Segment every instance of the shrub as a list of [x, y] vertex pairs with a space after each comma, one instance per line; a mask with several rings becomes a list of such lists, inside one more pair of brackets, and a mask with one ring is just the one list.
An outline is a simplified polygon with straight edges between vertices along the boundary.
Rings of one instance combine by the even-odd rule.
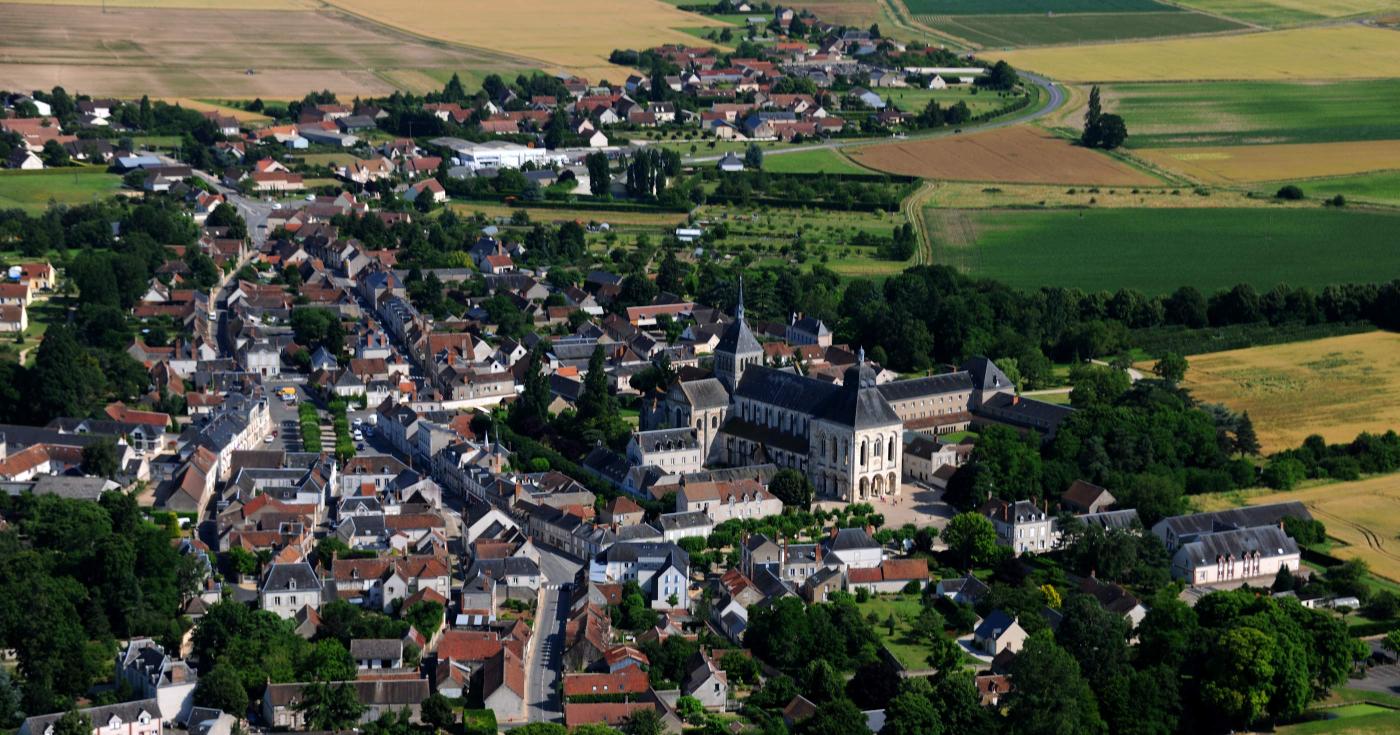
[[1263, 482], [1269, 487], [1280, 490], [1291, 490], [1302, 480], [1306, 477], [1306, 469], [1302, 462], [1290, 457], [1273, 460], [1264, 470], [1262, 474]]
[[1275, 194], [1275, 198], [1282, 200], [1300, 200], [1304, 198], [1304, 194], [1301, 188], [1292, 184], [1281, 187]]

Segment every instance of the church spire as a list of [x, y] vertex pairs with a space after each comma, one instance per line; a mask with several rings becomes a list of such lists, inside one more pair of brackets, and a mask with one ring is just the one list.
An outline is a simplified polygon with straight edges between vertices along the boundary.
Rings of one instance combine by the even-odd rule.
[[740, 321], [744, 320], [743, 287], [743, 278], [740, 274], [738, 284], [738, 298], [735, 313], [736, 320]]
[[864, 365], [866, 361], [864, 348], [861, 345], [858, 349], [857, 358], [857, 365]]

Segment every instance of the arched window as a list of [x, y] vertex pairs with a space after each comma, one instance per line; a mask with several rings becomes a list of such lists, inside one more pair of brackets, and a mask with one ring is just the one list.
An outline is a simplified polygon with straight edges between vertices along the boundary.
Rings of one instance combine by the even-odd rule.
[[859, 453], [859, 462], [862, 467], [866, 465], [868, 460], [868, 446], [866, 440], [862, 439], [860, 444]]
[[891, 437], [887, 445], [887, 461], [893, 462], [895, 458], [895, 446], [896, 438]]
[[874, 458], [878, 459], [883, 453], [883, 439], [880, 437], [876, 437], [874, 441], [873, 452]]

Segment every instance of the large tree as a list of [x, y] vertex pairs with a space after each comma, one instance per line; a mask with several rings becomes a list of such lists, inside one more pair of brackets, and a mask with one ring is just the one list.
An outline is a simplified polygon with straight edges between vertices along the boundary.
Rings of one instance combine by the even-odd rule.
[[1035, 633], [1027, 641], [1012, 663], [1010, 673], [1013, 688], [1006, 699], [1008, 731], [1016, 735], [1093, 735], [1106, 732], [1093, 691], [1081, 675], [1079, 666], [1072, 656], [1054, 642], [1052, 635], [1048, 630]]
[[951, 519], [941, 534], [950, 551], [964, 569], [982, 565], [991, 561], [997, 553], [995, 528], [990, 520], [978, 513], [969, 512], [960, 514]]
[[334, 684], [322, 682], [315, 682], [306, 685], [302, 691], [300, 700], [294, 705], [294, 710], [303, 715], [307, 727], [312, 729], [338, 731], [352, 728], [358, 721], [365, 707], [360, 702], [354, 688], [347, 683]]

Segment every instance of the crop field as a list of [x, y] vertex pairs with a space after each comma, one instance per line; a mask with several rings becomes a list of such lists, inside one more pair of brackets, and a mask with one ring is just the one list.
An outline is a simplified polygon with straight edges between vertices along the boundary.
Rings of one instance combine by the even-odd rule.
[[1190, 284], [1207, 293], [1248, 281], [1262, 292], [1283, 281], [1298, 287], [1383, 280], [1400, 271], [1400, 249], [1394, 248], [1394, 234], [1400, 225], [1400, 214], [1316, 209], [1192, 209], [970, 210], [928, 209], [926, 215], [936, 261], [1030, 290], [1051, 285], [1110, 291], [1123, 287], [1159, 294]]
[[[1342, 81], [1329, 84], [1286, 82], [1235, 82], [1128, 84], [1106, 86], [1101, 91], [1104, 109], [1123, 116], [1130, 132], [1127, 144], [1134, 149], [1181, 145], [1224, 145], [1364, 141], [1400, 139], [1400, 117], [1395, 114], [1400, 94], [1400, 80]], [[1082, 118], [1082, 112], [1070, 119]]]
[[[299, 98], [309, 91], [330, 88], [346, 99], [356, 95], [388, 94], [398, 85], [385, 80], [386, 71], [428, 69], [516, 72], [534, 65], [519, 57], [427, 42], [333, 11], [108, 8], [105, 14], [92, 2], [93, 7], [0, 4], [0, 27], [8, 30], [0, 39], [0, 78], [13, 89], [47, 89], [57, 85], [86, 93], [133, 97], [147, 94], [154, 98]], [[423, 84], [417, 92], [441, 86]]]
[[1393, 0], [1183, 0], [1180, 5], [1265, 26], [1275, 27], [1327, 18], [1335, 18], [1397, 10], [1400, 5]]
[[881, 90], [880, 94], [887, 98], [903, 110], [916, 113], [924, 109], [930, 101], [936, 100], [943, 108], [954, 106], [959, 102], [965, 103], [974, 115], [1000, 108], [1014, 101], [1015, 97], [1007, 98], [990, 91], [973, 91], [979, 88], [955, 86], [944, 90], [933, 90], [913, 88], [898, 88]]
[[764, 171], [783, 173], [823, 173], [846, 174], [869, 174], [873, 172], [854, 163], [840, 152], [832, 149], [817, 149], [799, 152], [765, 156], [763, 166]]
[[591, 210], [586, 208], [572, 209], [513, 207], [503, 204], [470, 201], [450, 203], [450, 207], [459, 214], [467, 216], [477, 213], [505, 222], [517, 211], [525, 211], [530, 217], [532, 222], [549, 222], [558, 223], [567, 221], [608, 223], [612, 226], [638, 226], [664, 228], [674, 227], [685, 221], [686, 217], [683, 213], [644, 211], [613, 211]]
[[[163, 9], [231, 10], [228, 0], [5, 0], [6, 3], [21, 4], [73, 6], [85, 7], [130, 8]], [[239, 0], [236, 4], [237, 10], [315, 10], [320, 4], [311, 0]]]
[[969, 181], [1121, 185], [1150, 185], [1158, 182], [1151, 176], [1109, 156], [1077, 146], [1037, 128], [1018, 126], [969, 135], [955, 135], [923, 140], [880, 144], [856, 149], [849, 155], [859, 164], [878, 170], [927, 178]]
[[0, 209], [19, 208], [34, 214], [46, 209], [50, 201], [62, 204], [81, 204], [105, 198], [119, 190], [122, 184], [120, 176], [106, 173], [103, 168], [87, 168], [48, 169], [40, 171], [0, 171]]
[[[1191, 189], [1175, 187], [1068, 187], [1061, 185], [952, 182], [939, 182], [931, 202], [942, 208], [959, 209], [1059, 208], [1140, 208], [1163, 209], [1240, 208], [1267, 208], [1273, 210], [1288, 207], [1316, 209], [1315, 201], [1282, 202], [1271, 198], [1276, 189], [1269, 190], [1266, 197], [1250, 196], [1246, 191], [1226, 190], [1212, 191], [1209, 196], [1196, 195]], [[1305, 190], [1311, 197], [1315, 183], [1304, 182]]]
[[812, 11], [820, 18], [832, 23], [847, 24], [865, 27], [880, 15], [880, 5], [878, 0], [802, 0], [788, 4], [793, 7]]
[[1383, 432], [1400, 424], [1400, 363], [1394, 358], [1400, 354], [1400, 334], [1378, 331], [1361, 334], [1190, 356], [1185, 386], [1201, 401], [1224, 404], [1237, 411], [1249, 411], [1266, 452], [1299, 445], [1308, 434], [1320, 434], [1330, 442], [1347, 442], [1363, 431]]
[[1307, 196], [1330, 197], [1341, 194], [1349, 201], [1374, 202], [1385, 204], [1400, 205], [1400, 171], [1389, 171], [1379, 173], [1299, 182]]
[[1151, 0], [904, 0], [905, 5], [914, 15], [1004, 15], [1021, 14], [1032, 15], [1092, 13], [1148, 12], [1173, 11], [1173, 7]]
[[950, 34], [987, 47], [1012, 47], [1093, 42], [1106, 42], [1242, 30], [1247, 26], [1223, 18], [1194, 12], [1106, 12], [1099, 13], [1055, 14], [918, 16], [921, 22]]
[[1027, 49], [1007, 52], [1001, 56], [1013, 66], [1047, 74], [1057, 80], [1086, 82], [1228, 80], [1320, 80], [1400, 77], [1400, 39], [1395, 31], [1361, 25], [1349, 24], [1217, 37], [1129, 42], [1096, 46], [1090, 52], [1076, 48]]
[[490, 49], [536, 59], [536, 65], [568, 70], [594, 80], [607, 79], [620, 83], [629, 73], [625, 68], [609, 64], [606, 58], [616, 48], [644, 48], [667, 43], [694, 44], [694, 37], [679, 29], [711, 25], [703, 16], [687, 13], [659, 0], [525, 0], [507, 4], [494, 0], [400, 0], [391, 4], [375, 0], [327, 0], [330, 4], [351, 13], [422, 37]]
[[1358, 142], [1167, 148], [1138, 150], [1134, 154], [1158, 166], [1207, 183], [1228, 184], [1348, 175], [1374, 171], [1400, 169], [1400, 140]]

